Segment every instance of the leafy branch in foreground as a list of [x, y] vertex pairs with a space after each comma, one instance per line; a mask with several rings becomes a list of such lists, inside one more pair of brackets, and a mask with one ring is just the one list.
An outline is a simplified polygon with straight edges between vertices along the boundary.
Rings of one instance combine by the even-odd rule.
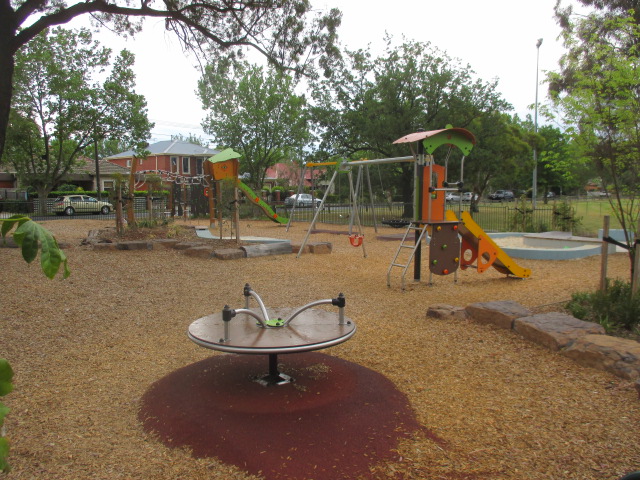
[[61, 265], [64, 265], [63, 276], [66, 280], [70, 273], [68, 268], [66, 256], [59, 246], [52, 234], [43, 227], [26, 216], [19, 215], [15, 215], [7, 219], [0, 220], [2, 224], [1, 231], [3, 241], [6, 242], [6, 235], [17, 225], [13, 237], [17, 245], [21, 247], [22, 256], [27, 263], [31, 263], [37, 257], [39, 249], [41, 252], [41, 266], [44, 274], [51, 279], [55, 277], [59, 270]]

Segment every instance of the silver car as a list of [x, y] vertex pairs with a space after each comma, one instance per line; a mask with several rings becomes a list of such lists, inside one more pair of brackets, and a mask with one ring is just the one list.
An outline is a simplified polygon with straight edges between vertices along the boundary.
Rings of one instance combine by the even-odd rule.
[[295, 194], [285, 199], [285, 206], [292, 207], [297, 198], [296, 207], [310, 207], [315, 204], [316, 207], [321, 204], [321, 199], [317, 198], [313, 198], [311, 194]]
[[53, 211], [57, 215], [63, 215], [71, 216], [77, 213], [91, 213], [108, 215], [113, 209], [112, 203], [101, 201], [87, 195], [77, 195], [68, 195], [59, 197], [54, 200]]

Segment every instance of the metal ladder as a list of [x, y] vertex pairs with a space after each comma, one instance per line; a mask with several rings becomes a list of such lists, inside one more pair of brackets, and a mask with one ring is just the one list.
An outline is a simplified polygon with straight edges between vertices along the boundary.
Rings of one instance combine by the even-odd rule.
[[[405, 275], [415, 255], [416, 249], [421, 243], [428, 229], [428, 224], [420, 222], [421, 223], [411, 222], [407, 227], [401, 242], [389, 267], [387, 273], [387, 286], [391, 287], [391, 273], [394, 267], [402, 268], [402, 275], [401, 279], [402, 283], [402, 290], [405, 290]], [[410, 232], [415, 232], [420, 231], [418, 240], [413, 243], [407, 241]], [[409, 255], [407, 260], [406, 258], [406, 263], [400, 263], [399, 258], [405, 250]]]

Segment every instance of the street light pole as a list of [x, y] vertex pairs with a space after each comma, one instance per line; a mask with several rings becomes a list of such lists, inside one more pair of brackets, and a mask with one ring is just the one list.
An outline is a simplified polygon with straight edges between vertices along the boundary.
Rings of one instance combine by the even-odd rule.
[[[538, 87], [539, 81], [538, 77], [539, 67], [539, 50], [543, 40], [542, 38], [538, 38], [536, 45], [537, 50], [536, 71], [535, 105], [534, 122], [534, 133], [537, 134], [538, 128], [537, 124], [538, 114]], [[537, 202], [537, 149], [534, 145], [533, 151], [533, 155], [534, 165], [533, 170], [532, 193], [532, 208], [535, 210]]]

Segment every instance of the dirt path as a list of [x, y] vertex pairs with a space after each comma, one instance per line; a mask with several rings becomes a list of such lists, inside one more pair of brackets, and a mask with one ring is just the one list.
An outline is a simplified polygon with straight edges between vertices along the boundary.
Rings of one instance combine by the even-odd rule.
[[[386, 287], [386, 270], [398, 243], [376, 240], [371, 228], [364, 231], [368, 257], [349, 245], [347, 237], [324, 234], [314, 235], [314, 241], [332, 241], [335, 249], [331, 255], [275, 256], [227, 261], [196, 259], [172, 250], [99, 252], [78, 244], [89, 230], [112, 225], [108, 221], [54, 220], [43, 224], [70, 247], [66, 250], [72, 274], [68, 280], [47, 280], [35, 265], [25, 266], [16, 249], [0, 249], [3, 272], [0, 323], [0, 356], [9, 359], [16, 373], [14, 391], [3, 400], [12, 410], [5, 423], [11, 442], [12, 479], [247, 479], [252, 477], [213, 458], [193, 459], [188, 451], [169, 449], [144, 432], [137, 416], [141, 398], [153, 383], [182, 367], [215, 355], [187, 340], [186, 329], [194, 319], [221, 309], [224, 304], [242, 307], [242, 286], [248, 281], [269, 306], [294, 307], [343, 292], [347, 299], [347, 315], [358, 324], [358, 334], [349, 342], [323, 351], [385, 375], [407, 396], [419, 422], [444, 442], [421, 435], [402, 441], [398, 448], [399, 460], [382, 464], [374, 462], [369, 478], [436, 479], [557, 479], [612, 480], [640, 466], [640, 402], [631, 384], [605, 373], [579, 367], [566, 358], [524, 341], [517, 334], [467, 322], [425, 319], [429, 304], [444, 303], [462, 306], [478, 301], [513, 300], [538, 311], [554, 308], [548, 305], [568, 299], [573, 291], [591, 289], [598, 284], [600, 257], [558, 262], [522, 261], [533, 273], [528, 280], [509, 279], [496, 272], [461, 272], [456, 285], [450, 277], [437, 277], [434, 287], [412, 283], [404, 294], [396, 277], [393, 288]], [[249, 221], [242, 224], [243, 234], [303, 239], [305, 226], [298, 223], [289, 231], [271, 222]], [[609, 275], [627, 278], [629, 261], [623, 253], [610, 257]]]

